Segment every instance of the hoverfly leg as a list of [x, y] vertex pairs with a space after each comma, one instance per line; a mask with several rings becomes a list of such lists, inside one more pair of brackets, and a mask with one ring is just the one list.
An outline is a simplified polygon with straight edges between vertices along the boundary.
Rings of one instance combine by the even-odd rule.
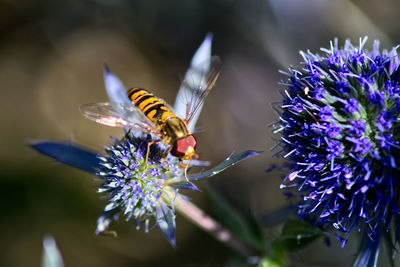
[[148, 143], [147, 146], [145, 161], [144, 167], [143, 168], [142, 173], [140, 177], [141, 178], [143, 177], [145, 170], [146, 172], [147, 167], [149, 154], [150, 150], [150, 146], [158, 142], [163, 141], [160, 139], [156, 139], [158, 140], [154, 140]]
[[182, 160], [183, 159], [179, 159], [179, 165], [181, 168], [185, 168], [186, 167]]
[[124, 139], [128, 138], [131, 132], [131, 129], [128, 129], [128, 130], [122, 139]]
[[192, 158], [189, 158], [187, 164], [184, 164], [182, 160], [180, 158], [179, 166], [184, 169], [184, 173], [186, 181], [190, 182], [188, 178], [187, 177], [187, 170], [189, 166], [191, 159]]
[[190, 158], [187, 163], [184, 167], [185, 167], [184, 172], [186, 181], [189, 182], [190, 182], [187, 176], [187, 170], [189, 166], [191, 159], [192, 158]]
[[168, 153], [171, 149], [171, 146], [167, 148], [164, 152], [161, 159], [162, 162], [167, 164], [167, 171], [170, 171], [170, 166], [167, 160], [164, 159], [167, 157]]
[[187, 164], [185, 165], [180, 158], [180, 162], [179, 164], [181, 168], [184, 168], [185, 179], [189, 182], [190, 182], [187, 176], [187, 171], [190, 163], [192, 159], [193, 158], [197, 159], [198, 157], [198, 155], [194, 153], [188, 158]]

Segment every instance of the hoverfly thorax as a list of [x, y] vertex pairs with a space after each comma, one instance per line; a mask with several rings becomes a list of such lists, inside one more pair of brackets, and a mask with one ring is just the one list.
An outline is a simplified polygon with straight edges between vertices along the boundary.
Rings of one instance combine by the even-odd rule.
[[178, 117], [174, 117], [166, 120], [164, 124], [163, 130], [164, 134], [165, 142], [172, 145], [171, 154], [177, 157], [185, 159], [190, 159], [195, 153], [194, 151], [196, 147], [196, 141], [195, 137], [191, 134], [189, 132], [187, 125], [185, 121]]
[[185, 137], [190, 134], [187, 125], [184, 120], [178, 117], [171, 117], [173, 118], [168, 118], [163, 124], [162, 129], [164, 136], [164, 142], [169, 143], [167, 144], [173, 145], [174, 142], [179, 139]]

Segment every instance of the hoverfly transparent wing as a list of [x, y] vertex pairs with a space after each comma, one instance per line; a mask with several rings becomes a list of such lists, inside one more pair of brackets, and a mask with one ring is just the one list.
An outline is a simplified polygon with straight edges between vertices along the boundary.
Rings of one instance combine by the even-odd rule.
[[112, 127], [131, 128], [131, 129], [143, 131], [149, 133], [155, 134], [159, 134], [156, 130], [154, 125], [136, 106], [132, 105], [128, 105], [120, 103], [98, 102], [100, 103], [91, 103], [82, 105], [80, 108], [81, 113], [86, 117], [100, 124]]
[[[197, 120], [198, 112], [200, 111], [205, 100], [215, 83], [219, 75], [221, 67], [221, 62], [218, 56], [213, 56], [210, 61], [206, 61], [203, 63], [196, 66], [193, 66], [185, 76], [185, 80], [181, 83], [180, 91], [181, 95], [178, 101], [182, 101], [186, 108], [184, 114], [176, 114], [179, 116], [183, 117], [188, 124], [189, 125], [189, 129], [193, 130], [195, 121]], [[192, 120], [194, 123], [190, 123]]]

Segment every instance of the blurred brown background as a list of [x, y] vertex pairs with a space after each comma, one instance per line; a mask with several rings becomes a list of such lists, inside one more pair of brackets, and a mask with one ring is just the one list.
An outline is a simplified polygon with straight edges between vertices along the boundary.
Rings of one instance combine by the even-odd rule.
[[[328, 47], [331, 39], [338, 36], [343, 44], [344, 38], [351, 38], [356, 44], [359, 37], [370, 36], [368, 46], [373, 39], [380, 38], [383, 47], [389, 48], [400, 42], [400, 3], [394, 0], [375, 1], [315, 0], [271, 0], [259, 1], [217, 0], [169, 1], [97, 0], [65, 1], [1, 0], [0, 5], [0, 57], [1, 157], [0, 199], [2, 206], [0, 218], [0, 266], [39, 266], [42, 252], [42, 239], [45, 234], [52, 234], [56, 239], [67, 266], [230, 266], [235, 264], [229, 260], [232, 252], [178, 215], [177, 220], [177, 249], [172, 249], [157, 228], [147, 234], [122, 220], [111, 227], [119, 232], [119, 238], [94, 236], [96, 221], [105, 203], [95, 191], [92, 176], [67, 166], [56, 164], [27, 147], [28, 140], [49, 138], [75, 141], [98, 151], [109, 142], [109, 135], [121, 136], [121, 130], [103, 127], [83, 118], [77, 109], [81, 104], [108, 100], [103, 83], [102, 68], [105, 61], [127, 87], [138, 86], [150, 89], [172, 105], [181, 79], [192, 56], [208, 31], [214, 33], [213, 50], [223, 60], [223, 70], [215, 88], [208, 98], [197, 126], [207, 129], [197, 135], [200, 158], [216, 164], [232, 153], [249, 149], [266, 150], [264, 154], [246, 161], [213, 178], [210, 183], [241, 211], [261, 215], [285, 204], [279, 185], [282, 174], [277, 171], [266, 173], [265, 169], [274, 163], [280, 163], [269, 150], [273, 145], [271, 129], [266, 126], [278, 118], [269, 104], [280, 100], [278, 81], [285, 78], [277, 72], [300, 61], [298, 51], [309, 49], [316, 52], [321, 46]], [[330, 250], [319, 242], [292, 256], [298, 266], [328, 266], [349, 265], [355, 252], [355, 246], [350, 243], [345, 249], [339, 249], [335, 240]], [[212, 204], [201, 192], [189, 193], [195, 203], [207, 211], [212, 212]], [[278, 231], [267, 231], [266, 236], [277, 237]]]

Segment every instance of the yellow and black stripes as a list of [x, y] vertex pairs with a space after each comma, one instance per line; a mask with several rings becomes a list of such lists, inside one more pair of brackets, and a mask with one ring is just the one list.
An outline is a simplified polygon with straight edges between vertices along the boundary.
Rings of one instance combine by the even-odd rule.
[[128, 91], [128, 95], [132, 102], [154, 123], [159, 124], [165, 122], [169, 118], [177, 116], [167, 108], [162, 100], [156, 97], [151, 93], [144, 89], [140, 88], [133, 88]]

